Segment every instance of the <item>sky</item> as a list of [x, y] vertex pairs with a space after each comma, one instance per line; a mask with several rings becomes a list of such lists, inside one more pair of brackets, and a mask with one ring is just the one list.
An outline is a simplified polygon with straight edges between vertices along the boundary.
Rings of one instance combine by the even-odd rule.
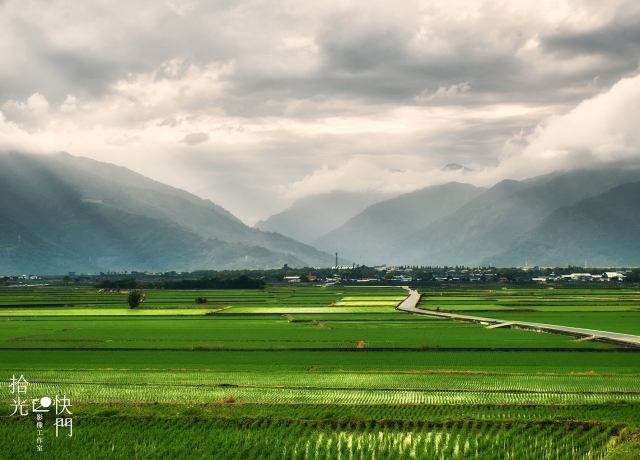
[[[554, 170], [640, 162], [640, 4], [636, 1], [437, 1], [274, 1], [68, 1], [0, 0], [0, 150], [45, 153], [62, 151], [124, 166], [150, 177], [220, 203], [250, 225], [286, 207], [297, 198], [333, 190], [403, 192], [454, 180], [488, 187], [505, 178], [522, 179]], [[464, 165], [473, 171], [441, 170], [449, 163]]]

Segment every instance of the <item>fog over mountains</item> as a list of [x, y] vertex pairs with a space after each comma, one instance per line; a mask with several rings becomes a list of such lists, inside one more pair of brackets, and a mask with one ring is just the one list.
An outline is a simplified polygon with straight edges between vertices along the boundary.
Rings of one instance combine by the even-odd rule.
[[209, 201], [146, 178], [125, 168], [65, 154], [42, 156], [3, 153], [0, 157], [0, 272], [64, 273], [68, 271], [87, 272], [102, 270], [191, 270], [207, 268], [281, 267], [285, 263], [294, 266], [331, 266], [332, 257], [313, 248], [278, 234], [264, 232], [248, 227], [222, 208]]
[[505, 180], [487, 189], [456, 182], [429, 187], [391, 198], [375, 193], [334, 192], [298, 200], [291, 208], [259, 223], [257, 227], [289, 234], [250, 228], [217, 204], [152, 180], [122, 167], [62, 153], [50, 156], [0, 154], [0, 273], [52, 273], [139, 270], [143, 271], [254, 268], [333, 266], [335, 251], [340, 254], [341, 263], [423, 265], [493, 265], [498, 266], [582, 264], [640, 266], [640, 168], [633, 167], [557, 172], [521, 181]]
[[254, 227], [266, 231], [277, 232], [305, 243], [309, 243], [342, 225], [352, 217], [360, 213], [369, 206], [382, 200], [392, 198], [387, 194], [372, 192], [349, 192], [337, 190], [326, 194], [313, 195], [296, 200], [291, 207], [283, 211], [255, 224]]

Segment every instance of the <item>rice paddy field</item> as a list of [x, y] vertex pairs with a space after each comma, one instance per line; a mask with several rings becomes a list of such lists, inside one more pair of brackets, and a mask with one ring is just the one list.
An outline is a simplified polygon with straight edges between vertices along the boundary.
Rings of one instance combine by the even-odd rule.
[[[640, 351], [602, 343], [578, 341], [573, 337], [463, 323], [400, 312], [394, 308], [408, 295], [402, 288], [288, 286], [267, 288], [262, 291], [149, 291], [140, 310], [129, 310], [125, 294], [71, 287], [0, 291], [0, 405], [0, 449], [3, 458], [57, 458], [330, 459], [640, 459]], [[640, 335], [640, 293], [632, 289], [566, 289], [492, 290], [435, 289], [423, 291], [419, 308], [582, 327]], [[26, 377], [28, 398], [64, 396], [72, 402], [73, 436], [55, 436], [55, 413], [44, 414], [42, 434], [36, 435], [36, 418], [29, 403], [29, 416], [10, 415], [16, 407], [9, 385], [13, 375]], [[196, 304], [196, 297], [207, 297], [207, 304]], [[41, 438], [42, 451], [37, 451], [37, 436]]]

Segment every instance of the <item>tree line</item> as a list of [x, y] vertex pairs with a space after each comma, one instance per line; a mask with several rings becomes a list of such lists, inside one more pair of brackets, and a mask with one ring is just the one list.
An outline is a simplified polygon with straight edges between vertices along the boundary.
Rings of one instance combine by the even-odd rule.
[[134, 278], [130, 278], [118, 280], [107, 280], [97, 285], [96, 288], [109, 289], [170, 289], [183, 290], [206, 289], [262, 289], [266, 284], [264, 280], [251, 278], [246, 275], [240, 275], [240, 277], [224, 279], [219, 277], [192, 279], [185, 279], [178, 281], [139, 282]]

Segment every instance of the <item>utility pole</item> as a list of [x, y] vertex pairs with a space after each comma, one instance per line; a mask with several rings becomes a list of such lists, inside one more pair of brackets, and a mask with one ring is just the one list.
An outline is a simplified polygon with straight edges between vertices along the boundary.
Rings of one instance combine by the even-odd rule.
[[335, 265], [337, 270], [338, 266], [338, 254], [336, 251], [335, 255], [336, 257], [335, 262], [336, 260]]

